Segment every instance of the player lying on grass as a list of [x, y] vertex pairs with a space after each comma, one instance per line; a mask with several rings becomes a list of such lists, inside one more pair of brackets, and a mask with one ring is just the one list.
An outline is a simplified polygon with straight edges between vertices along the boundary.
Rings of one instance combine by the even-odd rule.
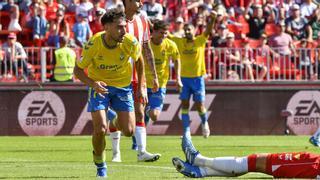
[[320, 173], [319, 163], [320, 161], [320, 156], [318, 155], [305, 152], [281, 153], [252, 154], [244, 157], [222, 157], [210, 158], [202, 155], [197, 151], [193, 145], [190, 137], [184, 136], [182, 140], [182, 148], [186, 158], [186, 162], [176, 157], [172, 159], [173, 164], [178, 172], [182, 173], [186, 176], [195, 178], [215, 176], [231, 177], [238, 176], [251, 172], [258, 172], [267, 174], [277, 178], [318, 178]]

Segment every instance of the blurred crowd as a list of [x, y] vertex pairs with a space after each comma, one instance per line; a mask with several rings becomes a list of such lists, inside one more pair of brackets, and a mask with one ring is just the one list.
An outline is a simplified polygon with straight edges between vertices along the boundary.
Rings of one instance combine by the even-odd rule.
[[[207, 44], [208, 49], [213, 47], [228, 48], [248, 47], [253, 48], [261, 47], [265, 48], [270, 47], [271, 51], [271, 56], [276, 58], [297, 53], [293, 49], [297, 47], [315, 48], [319, 47], [320, 41], [320, 7], [316, 1], [308, 0], [144, 0], [144, 2], [141, 13], [145, 13], [151, 21], [157, 19], [165, 20], [170, 23], [170, 31], [172, 35], [184, 37], [183, 25], [187, 22], [192, 23], [196, 29], [196, 34], [201, 34], [206, 27], [208, 14], [214, 9], [217, 13], [217, 18], [210, 39]], [[0, 3], [1, 14], [0, 21], [2, 30], [15, 31], [18, 35], [18, 40], [24, 47], [33, 46], [49, 46], [59, 48], [60, 39], [67, 37], [69, 46], [74, 47], [81, 47], [93, 34], [102, 30], [99, 20], [106, 10], [118, 6], [123, 6], [122, 0], [7, 0]], [[214, 52], [207, 50], [206, 63], [214, 61]], [[250, 58], [249, 54], [243, 53], [240, 58]], [[7, 41], [7, 37], [2, 37], [1, 42]], [[265, 72], [265, 67], [260, 67], [261, 71]], [[229, 57], [230, 52], [224, 52]], [[210, 76], [217, 76], [213, 72]]]

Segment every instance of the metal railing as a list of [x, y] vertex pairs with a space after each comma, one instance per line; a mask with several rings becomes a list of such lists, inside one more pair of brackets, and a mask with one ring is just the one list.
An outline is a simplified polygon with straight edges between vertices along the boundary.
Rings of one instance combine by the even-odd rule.
[[[320, 49], [316, 48], [296, 48], [293, 53], [285, 55], [272, 54], [271, 51], [261, 48], [252, 49], [240, 48], [211, 48], [207, 50], [205, 64], [206, 62], [207, 80], [212, 82], [217, 81], [246, 81], [259, 82], [263, 81], [267, 82], [272, 81], [319, 81], [320, 65]], [[0, 82], [15, 82], [20, 81], [24, 82], [33, 81], [45, 83], [45, 82], [49, 82], [53, 75], [54, 67], [54, 54], [55, 48], [47, 47], [33, 47], [31, 48], [24, 48], [27, 55], [27, 59], [18, 59], [10, 58], [6, 55], [7, 49], [1, 49], [0, 58]], [[170, 68], [170, 80], [174, 80], [175, 76], [173, 64]], [[79, 60], [81, 53], [81, 49], [74, 49]], [[274, 51], [278, 51], [277, 49], [273, 49]]]

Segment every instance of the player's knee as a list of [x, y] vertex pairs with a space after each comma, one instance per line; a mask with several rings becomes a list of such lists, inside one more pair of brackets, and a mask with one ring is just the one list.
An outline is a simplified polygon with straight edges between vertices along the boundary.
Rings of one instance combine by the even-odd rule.
[[157, 121], [159, 117], [160, 113], [161, 112], [156, 111], [152, 111], [151, 113], [150, 111], [150, 117], [153, 121]]
[[128, 128], [122, 130], [122, 134], [127, 137], [131, 137], [134, 133], [134, 129], [132, 127], [128, 127]]
[[137, 110], [135, 113], [136, 121], [139, 122], [143, 122], [144, 118], [144, 114], [143, 111]]
[[105, 136], [105, 135], [107, 131], [107, 129], [106, 125], [105, 125], [98, 127], [94, 129], [94, 135], [97, 136]]

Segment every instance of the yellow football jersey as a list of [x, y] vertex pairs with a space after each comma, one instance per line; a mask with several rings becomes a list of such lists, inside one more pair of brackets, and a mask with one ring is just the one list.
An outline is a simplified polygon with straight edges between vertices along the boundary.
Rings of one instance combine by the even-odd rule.
[[[170, 72], [170, 60], [172, 59], [173, 61], [178, 60], [180, 59], [180, 55], [177, 48], [176, 44], [172, 41], [166, 38], [163, 41], [160, 45], [156, 45], [151, 42], [151, 47], [153, 51], [154, 55], [156, 70], [159, 82], [159, 87], [164, 88], [166, 87]], [[147, 63], [145, 63], [145, 71], [147, 82], [147, 87], [152, 89], [153, 85], [153, 76], [151, 71]]]
[[88, 77], [96, 81], [103, 81], [109, 86], [121, 88], [130, 85], [131, 81], [132, 73], [132, 63], [130, 57], [135, 61], [141, 56], [141, 49], [140, 45], [134, 36], [127, 34], [124, 37], [123, 42], [118, 44], [117, 48], [110, 49], [106, 47], [105, 42], [103, 38], [105, 32], [99, 32], [92, 37], [85, 45], [83, 49], [81, 59], [76, 64], [81, 68], [88, 68]]
[[179, 51], [181, 58], [181, 77], [197, 77], [202, 76], [206, 74], [205, 61], [205, 50], [206, 44], [208, 37], [203, 34], [200, 35], [195, 37], [194, 41], [192, 42], [187, 42], [187, 38], [180, 38], [172, 36], [170, 36], [170, 40], [171, 38], [176, 44], [179, 50]]

